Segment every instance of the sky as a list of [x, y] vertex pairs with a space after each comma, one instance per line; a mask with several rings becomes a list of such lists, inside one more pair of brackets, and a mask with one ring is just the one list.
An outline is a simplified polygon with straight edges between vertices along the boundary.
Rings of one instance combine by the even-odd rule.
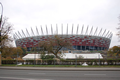
[[[9, 18], [8, 23], [9, 21], [12, 25], [13, 23], [13, 34], [16, 32], [23, 30], [25, 33], [26, 28], [27, 28], [29, 32], [32, 27], [37, 36], [36, 30], [35, 30], [37, 25], [39, 31], [41, 25], [43, 28], [44, 34], [46, 34], [46, 33], [45, 29], [47, 24], [48, 32], [49, 33], [50, 33], [51, 25], [52, 23], [53, 30], [55, 34], [56, 27], [55, 27], [57, 23], [58, 29], [58, 33], [60, 33], [61, 28], [61, 24], [63, 24], [63, 33], [66, 33], [67, 25], [68, 23], [69, 32], [67, 33], [71, 33], [72, 25], [73, 23], [74, 27], [74, 33], [76, 33], [77, 26], [79, 23], [79, 31], [78, 33], [79, 35], [83, 25], [84, 25], [84, 29], [85, 31], [88, 25], [89, 32], [93, 26], [93, 34], [95, 30], [98, 26], [99, 32], [102, 27], [102, 30], [101, 35], [104, 30], [105, 30], [109, 31], [113, 33], [113, 36], [111, 42], [110, 47], [116, 46], [120, 44], [120, 42], [118, 42], [118, 37], [116, 36], [117, 32], [117, 29], [116, 29], [119, 25], [118, 26], [119, 21], [118, 17], [120, 14], [120, 0], [1, 0], [0, 2], [2, 3], [3, 7], [3, 16]], [[0, 6], [0, 10], [1, 12], [1, 8]], [[97, 34], [99, 33], [98, 31]]]

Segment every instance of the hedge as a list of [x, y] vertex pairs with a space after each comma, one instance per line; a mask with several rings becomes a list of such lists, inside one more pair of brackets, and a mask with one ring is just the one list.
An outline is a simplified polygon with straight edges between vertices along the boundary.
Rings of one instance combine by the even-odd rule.
[[[43, 59], [42, 61], [40, 60], [34, 60], [36, 61], [32, 60], [18, 60], [18, 63], [27, 64], [31, 64], [31, 65], [35, 64], [42, 65], [54, 65], [52, 64], [61, 65], [72, 65], [76, 64], [76, 61], [78, 65], [80, 65], [84, 63], [85, 62], [89, 65], [100, 65], [98, 64], [103, 65], [120, 65], [120, 59], [99, 59], [101, 60], [97, 59], [84, 59], [70, 60], [66, 59], [68, 60], [64, 60], [62, 59], [59, 61], [52, 59]], [[17, 60], [2, 60], [2, 64], [17, 64]]]

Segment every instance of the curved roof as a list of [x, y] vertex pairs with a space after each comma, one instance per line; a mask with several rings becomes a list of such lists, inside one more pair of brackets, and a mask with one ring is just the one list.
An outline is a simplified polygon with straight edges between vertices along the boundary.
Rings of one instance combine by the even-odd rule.
[[90, 26], [84, 27], [84, 25], [82, 26], [76, 25], [78, 26], [71, 25], [73, 26], [68, 26], [68, 23], [67, 26], [64, 26], [62, 25], [58, 27], [57, 23], [56, 26], [55, 25], [53, 29], [52, 25], [47, 27], [47, 25], [44, 27], [40, 26], [42, 27], [37, 27], [32, 29], [32, 28], [28, 30], [29, 29], [23, 30], [25, 31], [22, 30], [17, 32], [13, 35], [15, 40], [28, 37], [42, 36], [46, 36], [50, 35], [48, 36], [53, 35], [74, 35], [81, 36], [79, 35], [93, 36], [102, 37], [111, 39], [113, 34], [111, 33], [113, 32], [108, 31], [105, 29], [106, 30], [100, 29], [100, 30], [97, 28], [94, 29], [92, 26], [90, 29]]

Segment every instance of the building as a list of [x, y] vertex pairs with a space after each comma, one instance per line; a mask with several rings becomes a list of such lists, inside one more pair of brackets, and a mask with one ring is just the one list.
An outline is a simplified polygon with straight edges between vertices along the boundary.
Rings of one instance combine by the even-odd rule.
[[[62, 57], [61, 55], [60, 58], [65, 59], [103, 59], [102, 55], [99, 53], [80, 53], [82, 54], [74, 53], [62, 53]], [[41, 54], [28, 54], [23, 57], [21, 58], [24, 60], [32, 60], [41, 59]], [[44, 54], [47, 55], [54, 55], [52, 54]]]
[[[109, 31], [105, 30], [98, 30], [98, 28], [97, 28], [93, 30], [93, 27], [89, 29], [89, 26], [87, 26], [86, 30], [84, 30], [84, 26], [81, 26], [81, 30], [79, 30], [79, 24], [77, 27], [76, 34], [73, 34], [73, 30], [74, 28], [72, 25], [71, 32], [72, 33], [68, 34], [69, 29], [68, 28], [68, 24], [66, 30], [66, 34], [63, 34], [63, 25], [61, 28], [61, 34], [58, 34], [58, 28], [56, 24], [56, 33], [59, 37], [66, 38], [66, 37], [69, 38], [72, 42], [73, 48], [76, 50], [108, 50], [110, 45], [111, 39], [113, 34]], [[37, 26], [36, 28], [37, 29], [33, 31], [32, 27], [31, 30], [32, 35], [30, 35], [29, 31], [26, 29], [25, 33], [22, 29], [21, 34], [19, 31], [16, 33], [14, 35], [15, 42], [17, 47], [19, 46], [22, 47], [27, 47], [28, 52], [30, 49], [31, 51], [31, 48], [36, 46], [39, 42], [45, 40], [49, 37], [53, 37], [51, 36], [56, 35], [52, 33], [54, 32], [52, 27], [51, 25], [51, 29], [49, 32], [47, 26], [46, 27], [46, 35], [44, 35], [42, 26], [41, 29], [38, 30]], [[34, 33], [37, 33], [37, 35], [34, 35]], [[51, 34], [47, 33], [50, 32], [51, 32]], [[38, 34], [41, 33], [41, 35]]]

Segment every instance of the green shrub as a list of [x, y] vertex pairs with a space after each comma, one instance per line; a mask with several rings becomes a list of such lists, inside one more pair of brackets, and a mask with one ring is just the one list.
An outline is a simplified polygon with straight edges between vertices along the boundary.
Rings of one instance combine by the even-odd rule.
[[16, 60], [2, 60], [2, 64], [15, 64], [16, 62]]

